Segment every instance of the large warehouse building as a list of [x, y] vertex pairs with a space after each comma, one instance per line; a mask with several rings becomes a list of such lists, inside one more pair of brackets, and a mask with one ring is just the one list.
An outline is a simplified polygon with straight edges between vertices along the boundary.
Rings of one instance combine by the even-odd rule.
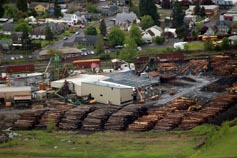
[[114, 83], [106, 81], [97, 81], [93, 82], [83, 82], [82, 85], [82, 95], [86, 95], [91, 94], [92, 97], [98, 102], [106, 104], [121, 105], [128, 102], [132, 101], [133, 87], [119, 84]]

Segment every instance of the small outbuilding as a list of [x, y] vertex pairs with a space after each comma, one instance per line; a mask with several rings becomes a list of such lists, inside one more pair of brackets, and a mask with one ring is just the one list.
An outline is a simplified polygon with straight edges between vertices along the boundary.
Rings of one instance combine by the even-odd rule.
[[94, 82], [83, 82], [82, 85], [82, 95], [87, 95], [91, 94], [91, 95], [97, 102], [106, 104], [121, 105], [128, 102], [132, 101], [133, 87], [115, 83], [106, 81], [96, 81]]

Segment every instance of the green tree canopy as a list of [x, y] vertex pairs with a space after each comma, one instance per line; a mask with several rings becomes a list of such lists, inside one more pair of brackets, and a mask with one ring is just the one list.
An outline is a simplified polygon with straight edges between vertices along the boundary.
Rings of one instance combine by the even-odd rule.
[[133, 62], [134, 57], [136, 56], [136, 51], [137, 53], [136, 48], [137, 46], [135, 40], [133, 38], [129, 37], [127, 37], [125, 43], [126, 43], [126, 47], [120, 52], [119, 57], [119, 58], [129, 62]]
[[50, 42], [54, 39], [54, 35], [50, 27], [48, 26], [47, 26], [45, 31], [46, 39], [47, 40]]
[[111, 28], [110, 33], [109, 31], [108, 39], [110, 46], [123, 45], [125, 40], [125, 36], [123, 31], [116, 27], [112, 27], [114, 28]]
[[6, 17], [15, 19], [17, 15], [17, 9], [15, 4], [8, 3], [10, 4], [5, 4], [3, 5], [4, 11], [4, 16]]
[[18, 9], [19, 10], [23, 12], [27, 12], [28, 9], [27, 4], [27, 0], [17, 0], [16, 3], [16, 5]]
[[144, 30], [154, 25], [154, 22], [151, 16], [147, 15], [146, 15], [142, 17], [141, 16], [141, 21], [140, 26], [141, 24], [142, 29], [144, 29]]
[[61, 9], [61, 8], [58, 3], [58, 0], [55, 0], [54, 3], [54, 16], [57, 18], [62, 16]]
[[4, 7], [3, 7], [6, 1], [7, 0], [1, 0], [0, 5], [0, 17], [3, 17], [4, 13]]
[[23, 20], [19, 20], [15, 27], [15, 31], [18, 32], [23, 32], [30, 33], [31, 32], [31, 28], [28, 24], [28, 23]]
[[86, 7], [88, 12], [91, 13], [98, 13], [99, 11], [97, 9], [96, 5], [91, 3], [88, 3]]
[[102, 19], [100, 23], [100, 31], [103, 36], [105, 36], [107, 34], [107, 30], [106, 25], [104, 19]]
[[91, 26], [90, 26], [85, 30], [85, 34], [88, 35], [97, 35], [97, 31], [95, 27]]
[[157, 8], [155, 4], [155, 1], [153, 0], [139, 0], [139, 9], [140, 17], [144, 16], [145, 15], [150, 15], [152, 18], [155, 24], [158, 25], [160, 24], [159, 20], [160, 18], [159, 14], [157, 10]]
[[134, 40], [137, 45], [141, 45], [143, 42], [143, 41], [140, 29], [139, 28], [136, 24], [133, 24], [131, 27], [130, 32], [129, 30], [129, 34], [130, 38], [134, 39]]
[[222, 39], [222, 43], [221, 46], [223, 50], [225, 50], [229, 49], [230, 45], [229, 41], [227, 37], [225, 37]]
[[97, 54], [103, 54], [104, 52], [104, 41], [102, 35], [98, 35], [98, 38], [96, 42], [96, 50]]

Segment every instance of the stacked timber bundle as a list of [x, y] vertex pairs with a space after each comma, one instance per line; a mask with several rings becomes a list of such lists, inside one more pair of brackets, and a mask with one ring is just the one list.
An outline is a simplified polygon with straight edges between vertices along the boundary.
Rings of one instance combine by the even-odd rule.
[[35, 125], [37, 125], [38, 124], [41, 117], [46, 111], [47, 110], [35, 110], [37, 111], [33, 111], [22, 113], [20, 114], [20, 118], [15, 122], [13, 127], [15, 128], [13, 129], [31, 129], [35, 127]]
[[80, 129], [79, 128], [81, 127], [82, 123], [82, 122], [88, 114], [89, 113], [95, 110], [96, 109], [95, 106], [83, 105], [81, 105], [77, 107], [69, 110], [69, 111], [66, 112], [62, 120], [59, 124], [59, 128], [66, 130]]
[[165, 83], [176, 78], [176, 75], [174, 74], [169, 73], [167, 74], [162, 74], [160, 77], [160, 81], [163, 83]]
[[160, 73], [171, 72], [177, 72], [178, 70], [178, 68], [176, 64], [172, 62], [168, 63], [159, 63], [158, 66], [158, 70]]
[[144, 116], [140, 117], [131, 124], [130, 124], [128, 128], [129, 130], [138, 131], [144, 131], [152, 129], [158, 120], [162, 119], [166, 114], [166, 112], [165, 111], [161, 111], [157, 110], [155, 111], [149, 112], [149, 110], [147, 115], [142, 115]]
[[157, 122], [154, 128], [154, 129], [159, 130], [171, 130], [177, 127], [178, 127], [178, 126], [181, 122], [184, 115], [184, 112], [180, 111], [181, 112], [176, 111], [173, 113], [169, 113], [162, 119]]
[[208, 69], [208, 60], [204, 59], [199, 59], [201, 60], [191, 60], [182, 68], [181, 73], [187, 74], [192, 73], [192, 74], [196, 74], [200, 72], [205, 71]]
[[237, 99], [237, 95], [229, 94], [221, 94], [211, 101], [206, 107], [201, 110], [197, 112], [189, 113], [185, 114], [184, 118], [183, 118], [182, 122], [179, 126], [179, 128], [184, 129], [190, 129], [195, 127], [201, 124], [209, 121], [213, 119], [219, 114], [225, 111], [233, 105], [234, 105]]
[[233, 83], [232, 87], [228, 88], [227, 89], [228, 92], [232, 94], [237, 94], [237, 82], [236, 82], [234, 83]]
[[216, 75], [223, 76], [228, 75], [232, 75], [237, 74], [237, 59], [236, 57], [232, 57], [225, 55], [226, 56], [222, 56], [218, 55], [220, 56], [214, 56], [210, 58], [210, 60], [211, 66], [213, 70], [213, 74]]
[[111, 117], [110, 117], [105, 125], [105, 129], [112, 130], [125, 130], [128, 126], [130, 124], [136, 119], [141, 116], [145, 114], [147, 110], [147, 108], [145, 107], [131, 104], [123, 108], [117, 112], [111, 115]]
[[70, 109], [74, 108], [73, 107], [72, 105], [62, 105], [64, 106], [60, 106], [54, 109], [50, 110], [46, 112], [45, 112], [40, 121], [40, 124], [36, 126], [40, 128], [44, 128], [46, 127], [50, 124], [54, 124], [56, 128], [57, 126], [58, 128], [58, 125], [64, 115], [64, 113]]

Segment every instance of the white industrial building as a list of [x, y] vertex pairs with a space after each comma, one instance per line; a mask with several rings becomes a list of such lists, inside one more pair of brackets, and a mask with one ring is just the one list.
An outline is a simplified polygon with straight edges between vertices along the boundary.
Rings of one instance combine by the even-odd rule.
[[82, 95], [86, 95], [91, 94], [92, 97], [98, 102], [106, 104], [121, 105], [128, 102], [132, 101], [133, 87], [120, 84], [118, 84], [106, 81], [97, 81], [93, 82], [83, 82], [82, 85]]
[[10, 101], [14, 99], [14, 97], [21, 96], [31, 96], [31, 87], [29, 86], [25, 86], [23, 87], [0, 87], [0, 101], [3, 102]]
[[[84, 82], [93, 82], [107, 79], [110, 78], [102, 75], [91, 75], [85, 74], [81, 74], [77, 76], [76, 77], [63, 79], [55, 81], [52, 82], [51, 85], [52, 88], [61, 88], [64, 84], [65, 80], [69, 82], [69, 87], [69, 89], [73, 91], [73, 87], [75, 92], [78, 96], [82, 96], [82, 92], [81, 83]], [[73, 85], [70, 84], [71, 83], [73, 83]]]

